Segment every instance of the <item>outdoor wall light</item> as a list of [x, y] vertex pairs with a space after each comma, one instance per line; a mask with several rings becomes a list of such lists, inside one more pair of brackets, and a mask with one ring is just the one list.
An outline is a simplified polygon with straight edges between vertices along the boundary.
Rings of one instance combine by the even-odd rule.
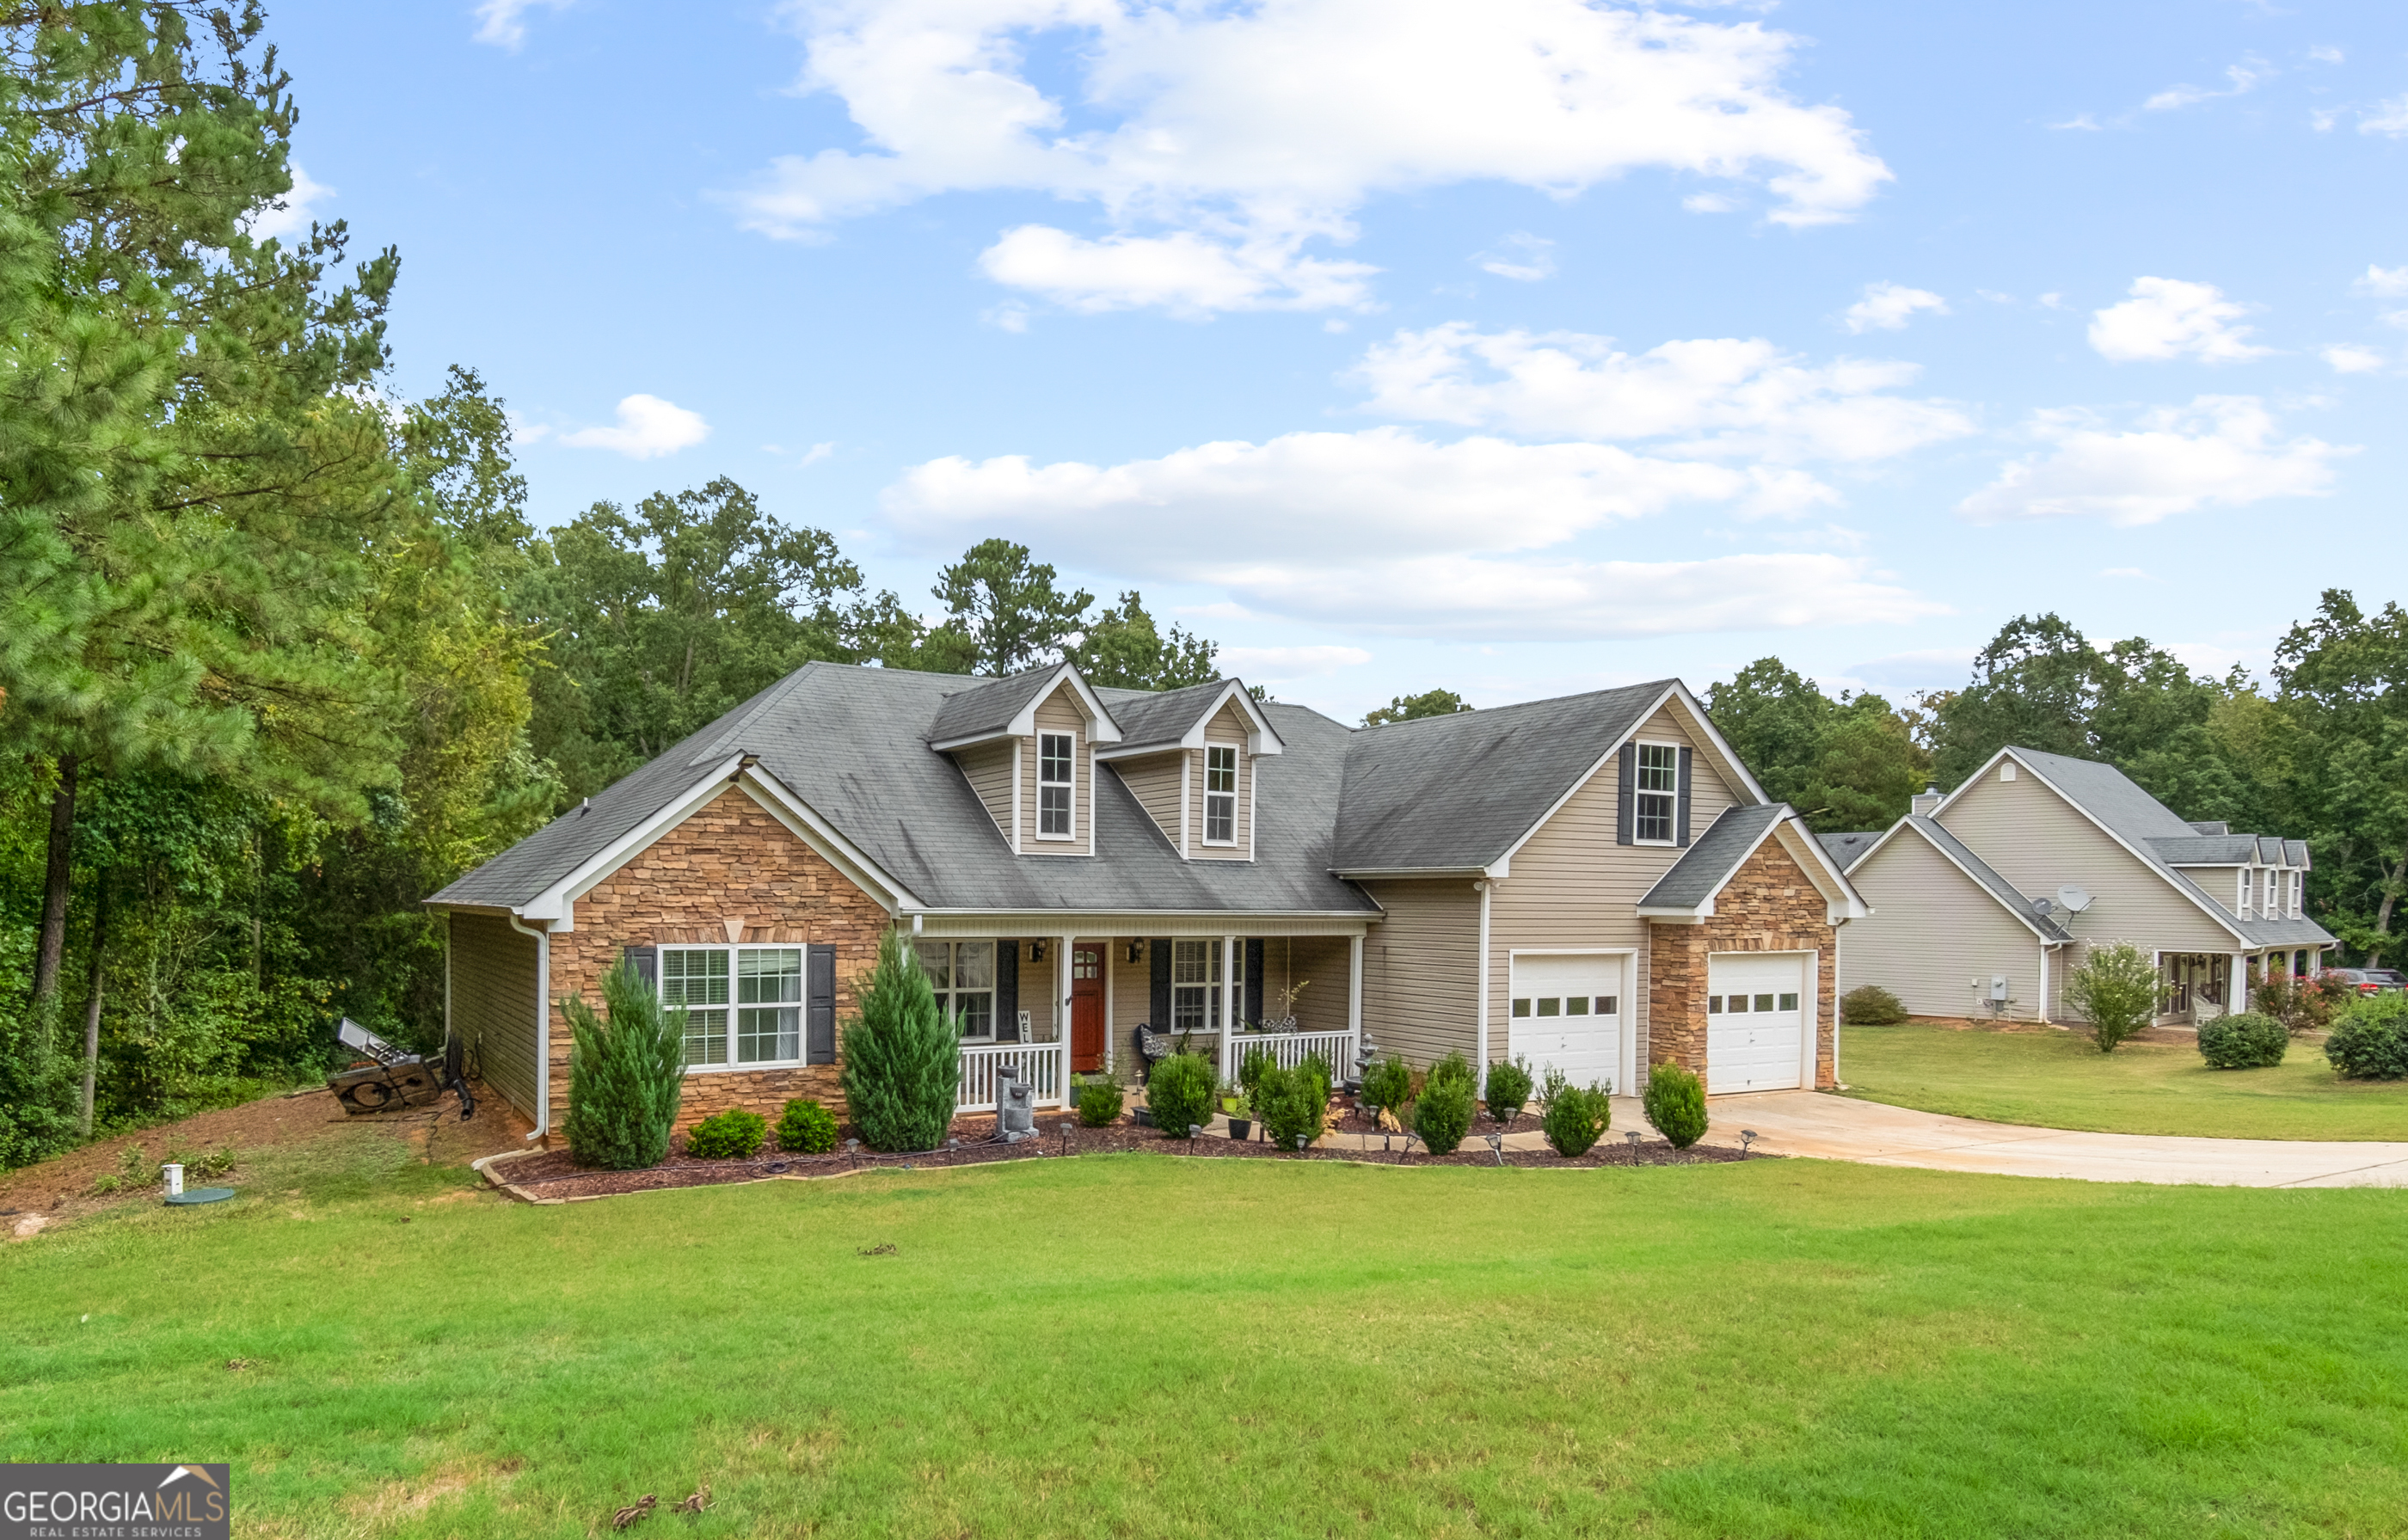
[[1045, 961], [1045, 943], [1041, 941], [1034, 941], [1030, 943], [1030, 962], [1040, 963]]
[[1135, 964], [1143, 960], [1145, 943], [1141, 940], [1133, 940], [1128, 943], [1126, 953], [1126, 961], [1131, 964]]

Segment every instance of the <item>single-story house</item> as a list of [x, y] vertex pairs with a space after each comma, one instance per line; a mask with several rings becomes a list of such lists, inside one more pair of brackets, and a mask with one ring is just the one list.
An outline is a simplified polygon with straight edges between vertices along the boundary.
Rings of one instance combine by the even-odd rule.
[[1772, 804], [1677, 679], [1356, 731], [1300, 706], [1259, 701], [1236, 678], [1163, 692], [1096, 688], [1068, 663], [994, 679], [812, 663], [427, 900], [449, 923], [448, 1017], [494, 1088], [548, 1131], [566, 1109], [569, 1036], [559, 1005], [629, 956], [687, 1020], [686, 1121], [735, 1105], [772, 1113], [791, 1095], [838, 1104], [841, 1033], [886, 927], [905, 930], [961, 1035], [960, 1107], [992, 1107], [996, 1067], [1008, 1063], [1058, 1105], [1077, 1073], [1138, 1074], [1137, 1028], [1182, 1034], [1229, 1071], [1253, 1042], [1293, 1061], [1316, 1051], [1351, 1078], [1369, 1046], [1424, 1063], [1457, 1050], [1480, 1065], [1517, 1055], [1627, 1091], [1668, 1060], [1701, 1072], [1714, 1092], [1832, 1083], [1835, 930], [1868, 912], [1840, 868], [1788, 806]]
[[2065, 998], [2065, 981], [2090, 945], [2128, 939], [2155, 957], [2161, 977], [2158, 1023], [2186, 1025], [2246, 1008], [2248, 991], [2268, 977], [2313, 975], [2336, 939], [2303, 912], [2309, 852], [2303, 840], [2232, 833], [2221, 822], [2186, 822], [2111, 764], [2008, 746], [1954, 791], [1918, 794], [1909, 814], [1885, 832], [1821, 836], [1875, 913], [1849, 929], [1841, 964], [1842, 991], [1872, 983], [1892, 991], [1914, 1016], [2058, 1021], [2078, 1019]]

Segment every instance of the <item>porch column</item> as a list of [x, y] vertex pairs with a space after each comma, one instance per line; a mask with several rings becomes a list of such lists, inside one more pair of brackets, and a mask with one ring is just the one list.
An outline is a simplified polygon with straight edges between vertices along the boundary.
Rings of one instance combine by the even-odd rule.
[[1241, 953], [1238, 936], [1224, 936], [1221, 1025], [1218, 1058], [1224, 1081], [1235, 1077], [1234, 1039], [1241, 978]]
[[1350, 1056], [1354, 1063], [1353, 1077], [1359, 1079], [1364, 1073], [1362, 1048], [1362, 1004], [1365, 937], [1358, 934], [1349, 939], [1349, 967], [1348, 1030], [1351, 1035]]
[[2230, 970], [2230, 983], [2227, 991], [2226, 1015], [2243, 1014], [2251, 1008], [2251, 986], [2248, 980], [2249, 954], [2236, 953], [2231, 956]]

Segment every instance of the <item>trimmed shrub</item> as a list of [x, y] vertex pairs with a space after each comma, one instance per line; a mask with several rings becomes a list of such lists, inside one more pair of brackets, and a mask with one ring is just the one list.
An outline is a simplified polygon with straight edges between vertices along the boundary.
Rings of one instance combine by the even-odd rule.
[[2087, 1023], [2100, 1051], [2106, 1054], [2151, 1025], [2160, 991], [2158, 971], [2151, 957], [2128, 940], [2089, 946], [2084, 962], [2070, 974], [2065, 988], [2065, 998]]
[[1526, 1062], [1518, 1058], [1511, 1062], [1491, 1063], [1488, 1070], [1485, 1102], [1489, 1116], [1500, 1125], [1509, 1124], [1529, 1101], [1533, 1089], [1533, 1080]]
[[672, 1129], [682, 1098], [685, 1013], [664, 1010], [656, 994], [624, 960], [602, 980], [607, 1020], [574, 993], [560, 1003], [571, 1031], [569, 1107], [564, 1129], [573, 1159], [580, 1165], [615, 1170], [643, 1169], [658, 1163], [668, 1152]]
[[1089, 1082], [1079, 1089], [1076, 1105], [1079, 1119], [1083, 1127], [1097, 1128], [1110, 1125], [1121, 1116], [1124, 1105], [1123, 1091], [1117, 1083], [1106, 1080]]
[[1256, 1044], [1248, 1048], [1242, 1057], [1238, 1075], [1238, 1087], [1250, 1103], [1254, 1102], [1258, 1087], [1265, 1073], [1277, 1067], [1275, 1057], [1269, 1048]]
[[1908, 1013], [1902, 1003], [1894, 993], [1877, 985], [1864, 985], [1849, 991], [1841, 1000], [1841, 1020], [1845, 1025], [1883, 1025], [1902, 1023], [1908, 1020]]
[[1448, 1054], [1432, 1064], [1422, 1091], [1426, 1095], [1429, 1089], [1444, 1081], [1458, 1080], [1477, 1093], [1477, 1078], [1466, 1056], [1458, 1050]]
[[1709, 1125], [1703, 1083], [1698, 1077], [1676, 1064], [1667, 1063], [1652, 1067], [1642, 1103], [1647, 1120], [1677, 1149], [1688, 1148], [1703, 1135]]
[[2241, 1069], [2278, 1065], [2284, 1059], [2290, 1036], [2282, 1022], [2267, 1015], [2249, 1013], [2229, 1016], [2198, 1026], [2198, 1047], [2208, 1066], [2214, 1069]]
[[1289, 1070], [1268, 1065], [1259, 1078], [1254, 1105], [1268, 1142], [1282, 1149], [1295, 1149], [1300, 1137], [1309, 1145], [1320, 1136], [1326, 1126], [1328, 1099], [1327, 1067], [1315, 1056]]
[[861, 997], [860, 1012], [843, 1032], [840, 1073], [845, 1097], [863, 1142], [873, 1150], [890, 1152], [932, 1150], [943, 1142], [953, 1113], [959, 1071], [957, 1030], [938, 1007], [930, 983], [898, 933], [891, 929], [882, 937], [879, 961]]
[[1411, 1102], [1412, 1093], [1412, 1077], [1411, 1067], [1403, 1060], [1391, 1056], [1371, 1065], [1364, 1074], [1360, 1094], [1363, 1101], [1395, 1115], [1401, 1120], [1403, 1108]]
[[742, 1108], [730, 1108], [698, 1122], [687, 1134], [687, 1154], [701, 1159], [747, 1159], [756, 1154], [767, 1137], [767, 1122], [761, 1115]]
[[2329, 1027], [2333, 1019], [2358, 997], [2354, 987], [2335, 975], [2326, 974], [2311, 978], [2273, 977], [2258, 985], [2251, 1000], [2257, 1011], [2279, 1020], [2290, 1034], [2297, 1035]]
[[1561, 1087], [1546, 1103], [1541, 1125], [1547, 1143], [1564, 1159], [1576, 1159], [1587, 1153], [1610, 1127], [1611, 1105], [1608, 1089], [1595, 1084], [1584, 1090]]
[[1185, 1139], [1189, 1126], [1206, 1127], [1210, 1125], [1216, 1085], [1212, 1063], [1199, 1055], [1177, 1054], [1156, 1063], [1148, 1087], [1148, 1104], [1164, 1136]]
[[[1442, 1077], [1436, 1067], [1413, 1105], [1412, 1131], [1435, 1156], [1453, 1153], [1471, 1126], [1475, 1100], [1467, 1064], [1461, 1076], [1450, 1074]], [[1460, 1055], [1449, 1056], [1459, 1063]]]
[[840, 1132], [837, 1119], [824, 1106], [813, 1101], [794, 1098], [785, 1105], [776, 1131], [780, 1150], [790, 1153], [824, 1154], [835, 1150]]
[[2357, 1079], [2396, 1079], [2408, 1077], [2408, 994], [2390, 992], [2359, 998], [2342, 1013], [2329, 1031], [2323, 1050], [2335, 1071], [2344, 1077]]

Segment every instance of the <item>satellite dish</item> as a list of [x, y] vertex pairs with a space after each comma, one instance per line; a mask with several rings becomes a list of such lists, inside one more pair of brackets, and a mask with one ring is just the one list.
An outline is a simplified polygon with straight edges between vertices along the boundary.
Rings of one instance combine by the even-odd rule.
[[2057, 890], [2057, 900], [2067, 911], [2077, 914], [2086, 911], [2094, 902], [2093, 896], [2084, 889], [2074, 885], [2066, 885]]
[[2055, 906], [2054, 901], [2046, 898], [2042, 898], [2033, 901], [2034, 910], [2040, 915], [2044, 918], [2051, 914]]

